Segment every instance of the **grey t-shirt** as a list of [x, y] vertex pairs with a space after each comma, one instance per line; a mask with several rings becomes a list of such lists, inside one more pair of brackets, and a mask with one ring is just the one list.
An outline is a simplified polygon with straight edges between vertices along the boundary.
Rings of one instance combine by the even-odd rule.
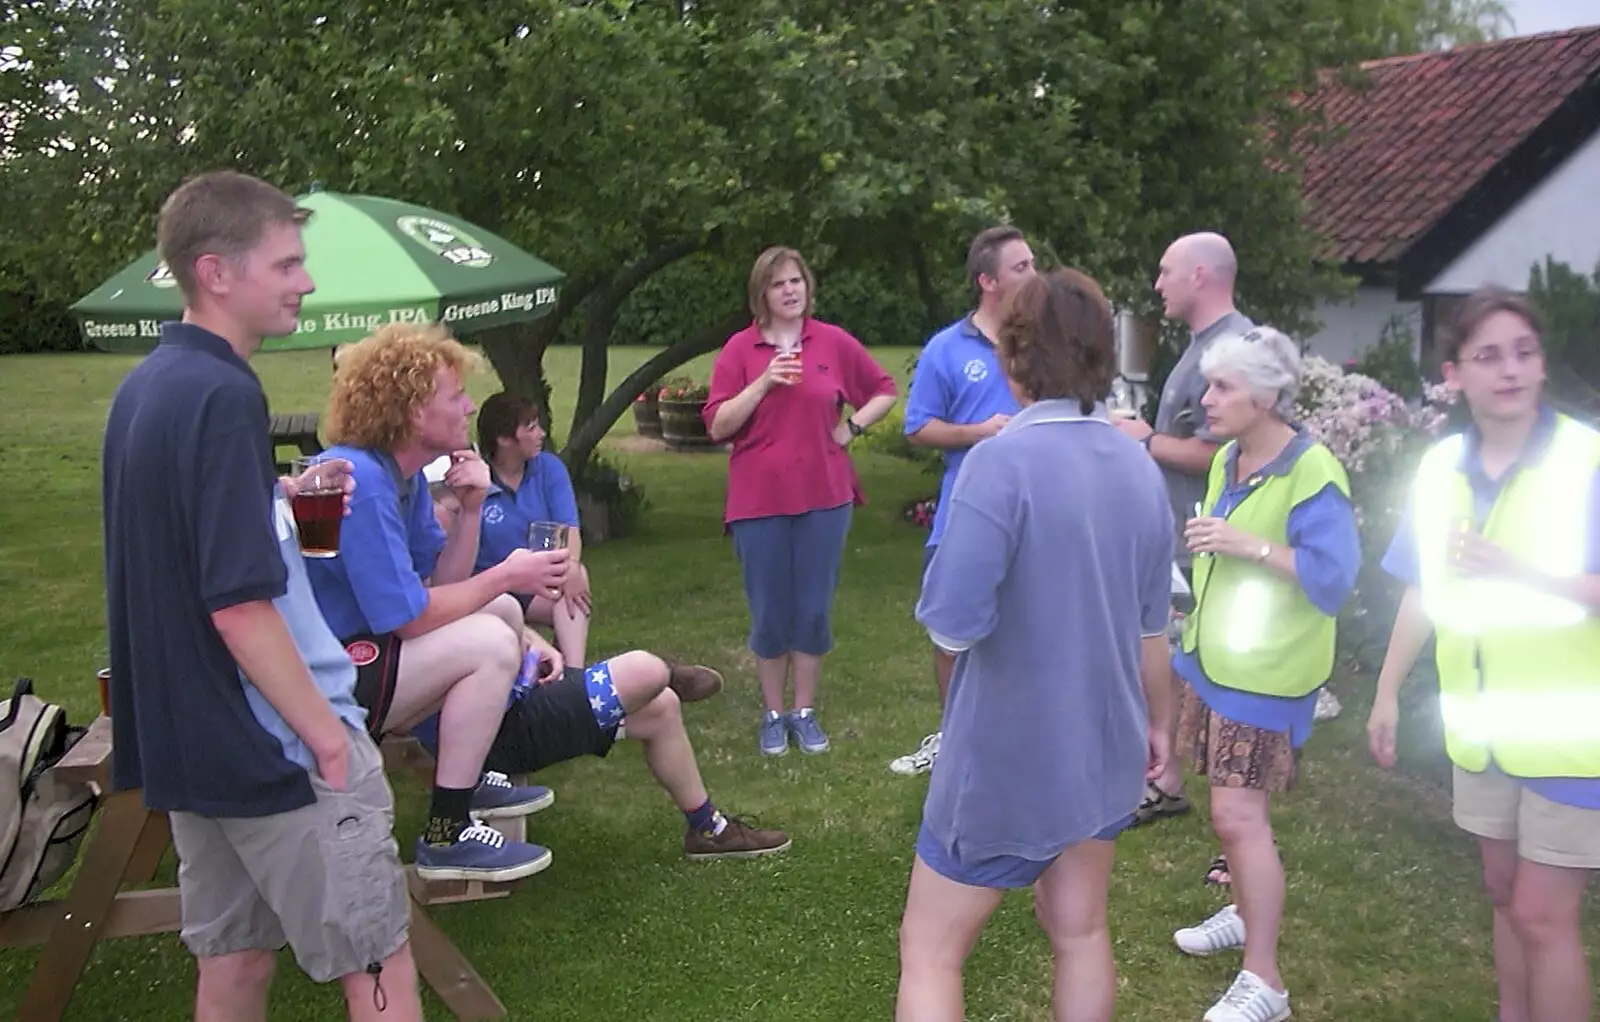
[[[1206, 428], [1204, 411], [1200, 402], [1208, 386], [1200, 371], [1201, 357], [1210, 344], [1220, 337], [1248, 332], [1256, 326], [1250, 319], [1237, 311], [1233, 311], [1191, 336], [1191, 341], [1165, 382], [1153, 427], [1156, 433], [1179, 438], [1198, 437], [1216, 443], [1222, 442]], [[1194, 513], [1194, 505], [1205, 497], [1206, 474], [1191, 475], [1163, 465], [1161, 469], [1171, 503], [1176, 532], [1174, 549], [1177, 563], [1187, 568], [1191, 555], [1182, 539], [1182, 530]]]
[[1148, 714], [1140, 676], [1141, 637], [1165, 632], [1169, 607], [1172, 532], [1159, 474], [1141, 449], [1109, 424], [1103, 404], [1084, 417], [1074, 401], [1044, 401], [1025, 408], [996, 436], [974, 447], [964, 461], [953, 490], [947, 529], [926, 573], [916, 617], [939, 643], [959, 650], [943, 718], [943, 739], [924, 808], [924, 824], [942, 849], [966, 862], [1006, 854], [1044, 862], [1134, 812], [1145, 789]]

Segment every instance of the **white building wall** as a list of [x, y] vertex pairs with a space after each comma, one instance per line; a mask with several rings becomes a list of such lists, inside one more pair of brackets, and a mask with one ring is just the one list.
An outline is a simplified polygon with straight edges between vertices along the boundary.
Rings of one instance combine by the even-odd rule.
[[1412, 340], [1413, 356], [1417, 357], [1422, 331], [1422, 303], [1398, 301], [1394, 287], [1362, 286], [1349, 298], [1339, 302], [1324, 303], [1313, 315], [1322, 326], [1306, 340], [1309, 351], [1336, 365], [1359, 356], [1382, 338], [1386, 327], [1393, 321], [1403, 324]]
[[1600, 259], [1600, 133], [1595, 134], [1439, 275], [1423, 291], [1428, 294], [1466, 294], [1484, 284], [1493, 283], [1519, 291], [1526, 290], [1531, 266], [1543, 263], [1547, 255], [1586, 275], [1592, 273]]

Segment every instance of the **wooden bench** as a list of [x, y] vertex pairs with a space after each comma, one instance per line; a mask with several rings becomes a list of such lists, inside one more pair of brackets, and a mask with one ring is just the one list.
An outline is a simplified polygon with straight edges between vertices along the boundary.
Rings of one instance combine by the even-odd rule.
[[[270, 415], [269, 430], [274, 450], [281, 446], [296, 447], [302, 456], [309, 457], [324, 451], [318, 436], [319, 414], [302, 412]], [[277, 462], [277, 468], [280, 474], [290, 471], [289, 462]]]
[[[151, 883], [171, 840], [166, 813], [145, 808], [140, 790], [110, 792], [111, 721], [101, 715], [56, 768], [62, 779], [93, 784], [104, 794], [98, 824], [86, 844], [70, 891], [65, 899], [35, 902], [0, 917], [0, 949], [44, 944], [15, 1017], [20, 1022], [61, 1022], [96, 942], [108, 938], [171, 933], [181, 930], [179, 891], [174, 888], [122, 891], [123, 885]], [[412, 901], [410, 940], [419, 973], [460, 1020], [504, 1019], [506, 1009], [462, 953], [427, 914], [427, 905], [505, 897], [516, 884], [426, 883], [407, 866], [407, 882]], [[416, 754], [400, 743], [385, 759], [417, 766]]]

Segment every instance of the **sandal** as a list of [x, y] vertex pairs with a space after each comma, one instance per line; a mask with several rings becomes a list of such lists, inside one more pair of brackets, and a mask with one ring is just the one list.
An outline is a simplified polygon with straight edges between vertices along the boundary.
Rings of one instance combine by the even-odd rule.
[[1187, 814], [1191, 808], [1190, 803], [1185, 794], [1169, 795], [1153, 782], [1147, 784], [1147, 793], [1134, 815], [1134, 826], [1150, 823], [1165, 817]]
[[1204, 878], [1206, 885], [1211, 886], [1226, 887], [1231, 884], [1231, 875], [1226, 855], [1219, 854], [1210, 864]]

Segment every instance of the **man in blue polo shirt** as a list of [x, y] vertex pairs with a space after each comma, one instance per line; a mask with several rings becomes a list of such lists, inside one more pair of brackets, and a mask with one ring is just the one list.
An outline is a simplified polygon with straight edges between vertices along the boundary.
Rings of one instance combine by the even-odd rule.
[[[351, 1019], [416, 1020], [422, 1015], [408, 939], [409, 902], [391, 831], [393, 805], [378, 751], [363, 729], [365, 714], [354, 699], [355, 672], [321, 617], [309, 589], [286, 496], [299, 481], [275, 487], [265, 393], [246, 361], [265, 337], [294, 331], [302, 298], [314, 288], [305, 270], [300, 226], [307, 214], [277, 188], [244, 175], [224, 171], [189, 180], [166, 200], [158, 226], [159, 251], [185, 297], [184, 322], [163, 324], [159, 347], [126, 377], [112, 401], [103, 452], [105, 554], [114, 733], [113, 786], [141, 790], [148, 807], [167, 811], [178, 859], [183, 941], [198, 960], [197, 1019], [265, 1018], [276, 953], [286, 942], [314, 981], [341, 980]], [[350, 466], [337, 462], [317, 470], [343, 476]]]
[[[645, 746], [644, 760], [686, 818], [685, 853], [689, 858], [746, 858], [784, 851], [790, 844], [784, 832], [759, 828], [719, 811], [706, 792], [684, 726], [680, 703], [711, 697], [722, 689], [722, 676], [702, 667], [674, 667], [640, 650], [601, 663], [566, 665], [561, 653], [524, 625], [521, 608], [510, 592], [556, 599], [571, 577], [569, 551], [510, 550], [501, 560], [474, 574], [490, 471], [468, 444], [467, 420], [473, 409], [461, 380], [476, 358], [440, 328], [396, 324], [343, 351], [329, 403], [328, 426], [334, 453], [352, 461], [359, 488], [342, 536], [342, 557], [312, 566], [313, 584], [330, 624], [352, 649], [367, 643], [376, 659], [362, 671], [393, 684], [358, 686], [357, 696], [374, 714], [376, 728], [408, 731], [439, 754], [441, 773], [470, 747], [472, 771], [489, 761], [500, 774], [531, 772], [579, 755], [606, 756], [623, 727]], [[429, 498], [425, 468], [443, 455], [452, 460], [441, 481], [461, 508], [442, 527]]]
[[[997, 434], [1020, 408], [996, 356], [995, 343], [1006, 302], [1015, 289], [1035, 274], [1034, 258], [1021, 230], [1010, 226], [995, 226], [979, 233], [968, 246], [967, 275], [977, 297], [978, 309], [929, 338], [918, 361], [906, 407], [904, 432], [912, 442], [942, 450], [945, 465], [931, 533], [925, 548], [924, 571], [935, 557], [947, 518], [948, 499], [965, 455], [977, 442]], [[942, 735], [935, 731], [925, 737], [914, 752], [891, 761], [891, 772], [909, 776], [932, 770]], [[956, 657], [935, 647], [933, 654], [941, 707], [947, 696]]]
[[357, 485], [341, 534], [340, 557], [313, 561], [308, 570], [321, 610], [358, 669], [356, 698], [368, 711], [368, 730], [377, 738], [439, 713], [441, 732], [429, 817], [416, 847], [416, 871], [427, 879], [513, 880], [545, 869], [553, 859], [546, 848], [509, 840], [477, 820], [527, 814], [553, 803], [549, 789], [511, 785], [507, 777], [482, 768], [527, 651], [516, 604], [502, 595], [513, 587], [551, 593], [565, 579], [567, 553], [521, 551], [491, 572], [472, 576], [477, 530], [443, 533], [436, 520], [422, 468], [444, 452], [453, 456], [445, 481], [480, 502], [489, 477], [487, 467], [467, 445], [466, 422], [473, 408], [462, 381], [476, 358], [437, 326], [392, 334], [396, 343], [384, 343], [385, 332], [340, 351], [326, 420], [331, 455], [350, 460]]

